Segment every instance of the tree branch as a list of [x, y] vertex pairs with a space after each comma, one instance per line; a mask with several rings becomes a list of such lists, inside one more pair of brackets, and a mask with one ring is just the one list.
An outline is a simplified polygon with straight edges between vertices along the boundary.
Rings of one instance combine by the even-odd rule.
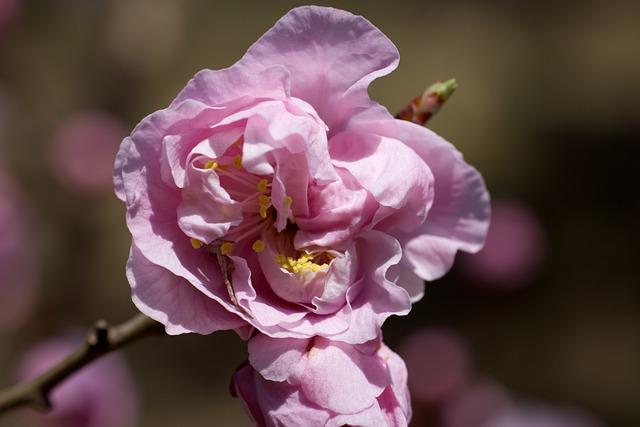
[[457, 88], [457, 83], [455, 79], [450, 79], [443, 82], [438, 82], [432, 85], [423, 92], [423, 94], [415, 98], [400, 112], [396, 116], [396, 118], [413, 122], [420, 125], [425, 125], [427, 121], [437, 113], [441, 107], [449, 98]]
[[164, 334], [164, 329], [161, 324], [141, 314], [135, 316], [118, 326], [111, 326], [104, 320], [97, 321], [90, 330], [84, 343], [63, 360], [36, 378], [20, 383], [0, 391], [0, 415], [19, 407], [28, 406], [40, 410], [51, 409], [49, 394], [57, 385], [76, 372], [93, 361], [109, 353], [147, 336]]

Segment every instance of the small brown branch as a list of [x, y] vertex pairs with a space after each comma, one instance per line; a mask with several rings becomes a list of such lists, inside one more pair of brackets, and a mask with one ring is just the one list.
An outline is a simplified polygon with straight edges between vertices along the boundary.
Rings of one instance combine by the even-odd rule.
[[249, 317], [252, 317], [250, 313], [241, 306], [237, 300], [230, 276], [232, 271], [233, 266], [228, 263], [229, 258], [225, 255], [222, 254], [219, 248], [215, 248], [214, 252], [217, 260], [218, 265], [220, 269], [222, 277], [230, 299], [232, 303], [237, 309]]
[[419, 96], [415, 98], [400, 112], [396, 116], [396, 118], [413, 122], [420, 125], [425, 125], [427, 121], [437, 113], [441, 107], [453, 93], [457, 87], [457, 83], [455, 79], [450, 79], [443, 82], [438, 82], [432, 85]]
[[121, 348], [141, 338], [152, 335], [160, 335], [164, 333], [164, 329], [161, 324], [141, 314], [138, 314], [125, 322], [116, 326], [111, 326], [104, 320], [97, 321], [90, 330], [84, 343], [63, 360], [36, 378], [20, 383], [0, 391], [0, 415], [19, 407], [27, 406], [40, 410], [51, 409], [49, 394], [57, 385], [76, 372], [93, 361], [111, 352]]

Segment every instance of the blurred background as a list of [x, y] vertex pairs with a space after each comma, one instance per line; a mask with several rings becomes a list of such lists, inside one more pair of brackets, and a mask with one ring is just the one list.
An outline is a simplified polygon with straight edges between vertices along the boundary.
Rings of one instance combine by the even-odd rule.
[[[420, 1], [412, 2], [317, 2], [350, 10], [371, 20], [398, 46], [402, 57], [398, 71], [372, 84], [371, 95], [395, 113], [433, 81], [455, 77], [460, 88], [428, 126], [455, 144], [484, 175], [493, 198], [494, 219], [486, 249], [479, 256], [460, 256], [450, 275], [427, 286], [427, 294], [407, 318], [392, 318], [385, 324], [385, 341], [407, 359], [412, 380], [416, 426], [480, 426], [479, 420], [516, 401], [519, 414], [503, 414], [501, 427], [523, 426], [508, 420], [535, 413], [542, 426], [640, 426], [640, 312], [638, 159], [640, 154], [640, 2], [602, 1], [519, 2], [501, 1]], [[24, 357], [47, 338], [82, 333], [98, 317], [119, 323], [134, 314], [124, 270], [130, 239], [124, 221], [124, 207], [112, 193], [111, 168], [119, 142], [142, 117], [167, 105], [195, 72], [203, 68], [219, 69], [233, 64], [256, 39], [297, 2], [218, 2], [199, 0], [0, 0], [0, 384], [11, 384], [30, 363]], [[152, 339], [132, 345], [115, 364], [127, 385], [118, 395], [126, 402], [127, 420], [108, 421], [123, 426], [249, 426], [240, 403], [228, 394], [229, 377], [246, 356], [245, 345], [233, 332], [210, 335]], [[17, 413], [0, 420], [0, 426], [30, 426], [42, 421]], [[63, 426], [89, 417], [72, 408]]]

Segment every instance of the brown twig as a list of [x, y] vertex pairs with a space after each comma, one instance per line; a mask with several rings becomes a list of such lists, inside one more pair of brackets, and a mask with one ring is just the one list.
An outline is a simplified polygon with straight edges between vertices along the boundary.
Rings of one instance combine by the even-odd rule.
[[232, 303], [236, 308], [249, 317], [252, 317], [250, 313], [241, 306], [237, 300], [233, 286], [230, 278], [231, 270], [228, 260], [229, 258], [225, 255], [222, 254], [219, 248], [215, 248], [213, 251], [216, 257], [217, 262], [221, 272], [222, 277], [230, 299]]
[[422, 95], [416, 97], [400, 112], [396, 116], [396, 118], [413, 122], [420, 125], [425, 125], [427, 121], [437, 113], [441, 107], [453, 93], [457, 87], [457, 83], [455, 79], [450, 79], [443, 82], [438, 82], [432, 85], [424, 91]]
[[36, 378], [19, 383], [0, 391], [0, 415], [19, 407], [28, 406], [40, 410], [51, 409], [49, 394], [57, 385], [82, 368], [100, 357], [125, 346], [130, 343], [147, 336], [164, 334], [164, 329], [161, 324], [141, 314], [138, 314], [125, 322], [116, 326], [111, 326], [104, 320], [97, 321], [90, 330], [84, 343], [62, 361]]

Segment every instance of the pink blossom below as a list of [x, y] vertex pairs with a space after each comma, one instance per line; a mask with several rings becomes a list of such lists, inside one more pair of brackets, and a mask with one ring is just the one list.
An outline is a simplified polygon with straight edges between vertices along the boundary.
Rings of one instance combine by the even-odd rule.
[[367, 97], [368, 83], [392, 71], [400, 61], [397, 50], [387, 37], [364, 18], [331, 8], [301, 7], [287, 13], [229, 69], [199, 71], [168, 108], [147, 116], [123, 142], [117, 156], [114, 178], [117, 196], [127, 204], [127, 223], [133, 238], [127, 273], [138, 309], [166, 325], [167, 333], [206, 332], [250, 326], [272, 337], [307, 338], [315, 335], [349, 343], [362, 343], [377, 337], [383, 321], [391, 315], [404, 315], [423, 294], [424, 282], [442, 276], [451, 266], [457, 249], [475, 253], [482, 246], [489, 220], [488, 195], [479, 172], [465, 163], [453, 146], [426, 128], [393, 118], [387, 110]]
[[4, 30], [4, 29], [13, 19], [19, 12], [22, 6], [21, 3], [23, 2], [20, 0], [0, 0], [0, 31]]
[[602, 427], [601, 423], [584, 412], [577, 409], [565, 407], [557, 407], [543, 404], [523, 403], [519, 403], [511, 406], [498, 413], [489, 420], [483, 427]]
[[28, 315], [34, 303], [35, 291], [38, 277], [37, 246], [33, 231], [30, 227], [30, 216], [26, 205], [13, 181], [2, 172], [0, 176], [0, 237], [0, 291], [0, 299], [3, 303], [0, 312], [0, 330], [10, 330], [20, 325]]
[[511, 403], [510, 397], [507, 390], [501, 385], [495, 382], [487, 380], [482, 380], [469, 384], [454, 395], [449, 397], [442, 408], [442, 423], [443, 427], [488, 427], [486, 423], [497, 414], [510, 407]]
[[58, 125], [52, 138], [50, 147], [51, 170], [62, 185], [70, 189], [88, 192], [103, 191], [111, 186], [113, 163], [120, 142], [127, 132], [125, 125], [117, 118], [106, 113], [97, 111], [89, 111], [74, 114]]
[[[44, 427], [131, 427], [135, 425], [137, 417], [137, 397], [132, 380], [123, 359], [118, 354], [111, 354], [97, 361], [75, 374], [52, 391], [51, 398], [53, 409], [45, 414], [37, 414], [33, 412], [25, 413], [32, 425]], [[75, 349], [80, 340], [68, 337], [51, 339], [38, 344], [26, 353], [19, 368], [19, 379], [24, 380], [37, 376], [60, 361]]]
[[464, 273], [477, 285], [494, 288], [511, 289], [521, 287], [530, 283], [541, 264], [544, 254], [544, 242], [545, 232], [537, 216], [527, 207], [521, 203], [513, 200], [500, 200], [493, 203], [492, 221], [484, 248], [478, 253], [464, 258], [462, 265]]
[[409, 386], [415, 401], [426, 404], [441, 402], [465, 386], [470, 379], [471, 373], [471, 358], [468, 348], [461, 338], [449, 331], [442, 329], [425, 329], [411, 334], [400, 347], [400, 352], [407, 364], [409, 372]]
[[407, 371], [402, 359], [378, 340], [359, 345], [351, 345], [320, 338], [305, 340], [270, 338], [264, 335], [256, 335], [249, 343], [249, 362], [238, 370], [232, 379], [232, 390], [242, 401], [255, 423], [259, 426], [356, 426], [407, 426], [411, 416], [410, 398], [407, 386]]

